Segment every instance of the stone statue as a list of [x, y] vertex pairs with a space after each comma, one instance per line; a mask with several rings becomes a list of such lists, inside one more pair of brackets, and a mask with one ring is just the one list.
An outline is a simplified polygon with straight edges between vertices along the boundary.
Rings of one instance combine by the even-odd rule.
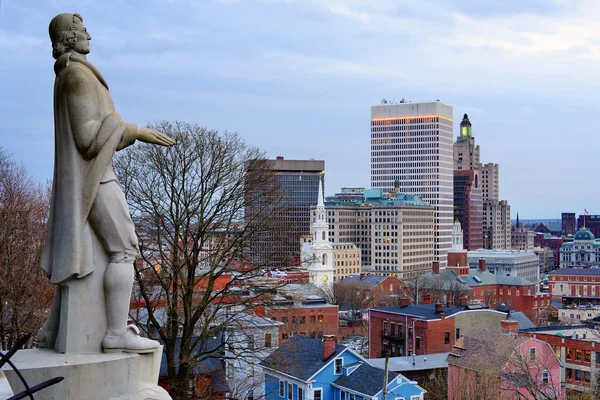
[[[50, 316], [37, 336], [40, 347], [54, 348], [60, 325], [69, 319], [73, 321], [85, 313], [97, 312], [96, 308], [74, 311], [65, 309], [67, 300], [75, 305], [89, 295], [96, 295], [91, 288], [79, 295], [80, 299], [72, 299], [65, 291], [70, 283], [87, 279], [94, 274], [103, 274], [101, 283], [96, 291], [103, 291], [104, 304], [99, 307], [105, 315], [106, 329], [101, 344], [104, 352], [126, 352], [143, 353], [155, 351], [161, 346], [158, 342], [140, 336], [136, 326], [127, 324], [130, 299], [134, 277], [134, 262], [138, 252], [136, 235], [125, 198], [113, 170], [112, 160], [114, 153], [138, 141], [165, 146], [175, 145], [175, 141], [167, 135], [123, 121], [115, 109], [106, 82], [98, 69], [86, 59], [91, 38], [79, 14], [62, 13], [52, 19], [48, 28], [53, 50], [55, 78], [54, 96], [55, 140], [55, 161], [51, 205], [41, 265], [53, 284], [57, 285]], [[93, 239], [100, 244], [105, 254], [94, 255]], [[100, 255], [107, 261], [99, 268]]]

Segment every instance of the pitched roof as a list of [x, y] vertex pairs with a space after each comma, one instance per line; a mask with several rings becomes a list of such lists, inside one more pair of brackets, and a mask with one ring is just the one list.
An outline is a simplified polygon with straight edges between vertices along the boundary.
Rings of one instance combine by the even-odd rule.
[[560, 268], [556, 270], [550, 272], [549, 275], [585, 275], [589, 276], [594, 275], [600, 275], [600, 268], [583, 268], [571, 267], [569, 268]]
[[322, 368], [337, 355], [346, 350], [346, 346], [336, 344], [334, 354], [324, 362], [322, 358], [323, 342], [318, 339], [314, 339], [301, 335], [294, 335], [283, 345], [276, 350], [264, 360], [260, 362], [260, 365], [278, 371], [305, 381]]
[[515, 348], [531, 339], [512, 335], [508, 335], [484, 329], [475, 329], [465, 335], [462, 343], [458, 343], [453, 348], [448, 356], [447, 360], [448, 364], [471, 369], [477, 371], [488, 371], [492, 373], [501, 374], [505, 366], [512, 355]]
[[[382, 390], [384, 377], [384, 370], [372, 366], [365, 363], [363, 363], [351, 373], [347, 376], [342, 376], [333, 382], [335, 385], [354, 391], [370, 396], [374, 396]], [[398, 373], [388, 371], [388, 383], [397, 377]]]
[[[443, 290], [457, 289], [455, 286], [457, 281], [462, 286], [472, 287], [490, 285], [496, 284], [500, 285], [521, 286], [529, 286], [535, 284], [524, 278], [516, 276], [496, 275], [487, 271], [483, 272], [478, 268], [469, 268], [469, 275], [460, 276], [453, 270], [441, 270], [439, 275], [443, 280]], [[432, 279], [436, 276], [432, 271], [423, 276]], [[427, 287], [427, 279], [426, 282], [422, 282], [423, 287]]]
[[511, 311], [507, 318], [509, 320], [514, 320], [518, 322], [518, 330], [536, 328], [537, 326], [522, 312]]

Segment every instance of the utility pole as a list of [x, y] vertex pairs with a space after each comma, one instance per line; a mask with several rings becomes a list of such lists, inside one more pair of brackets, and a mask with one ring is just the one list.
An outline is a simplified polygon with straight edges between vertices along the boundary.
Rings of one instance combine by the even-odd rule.
[[382, 395], [382, 400], [386, 400], [387, 391], [388, 379], [388, 373], [389, 353], [389, 349], [386, 353], [384, 371], [384, 379]]

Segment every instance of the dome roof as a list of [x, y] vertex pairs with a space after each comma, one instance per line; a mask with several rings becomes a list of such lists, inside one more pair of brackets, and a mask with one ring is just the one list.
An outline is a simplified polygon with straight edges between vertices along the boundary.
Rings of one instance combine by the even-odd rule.
[[574, 238], [575, 241], [592, 241], [596, 238], [595, 237], [591, 231], [589, 229], [585, 228], [581, 228], [576, 234]]

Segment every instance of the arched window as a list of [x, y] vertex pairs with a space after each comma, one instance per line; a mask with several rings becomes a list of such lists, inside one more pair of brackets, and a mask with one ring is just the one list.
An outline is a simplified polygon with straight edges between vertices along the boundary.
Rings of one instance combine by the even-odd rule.
[[322, 264], [325, 265], [327, 264], [327, 255], [325, 254], [323, 254], [322, 259]]
[[326, 234], [324, 230], [322, 233], [322, 240], [326, 240]]

